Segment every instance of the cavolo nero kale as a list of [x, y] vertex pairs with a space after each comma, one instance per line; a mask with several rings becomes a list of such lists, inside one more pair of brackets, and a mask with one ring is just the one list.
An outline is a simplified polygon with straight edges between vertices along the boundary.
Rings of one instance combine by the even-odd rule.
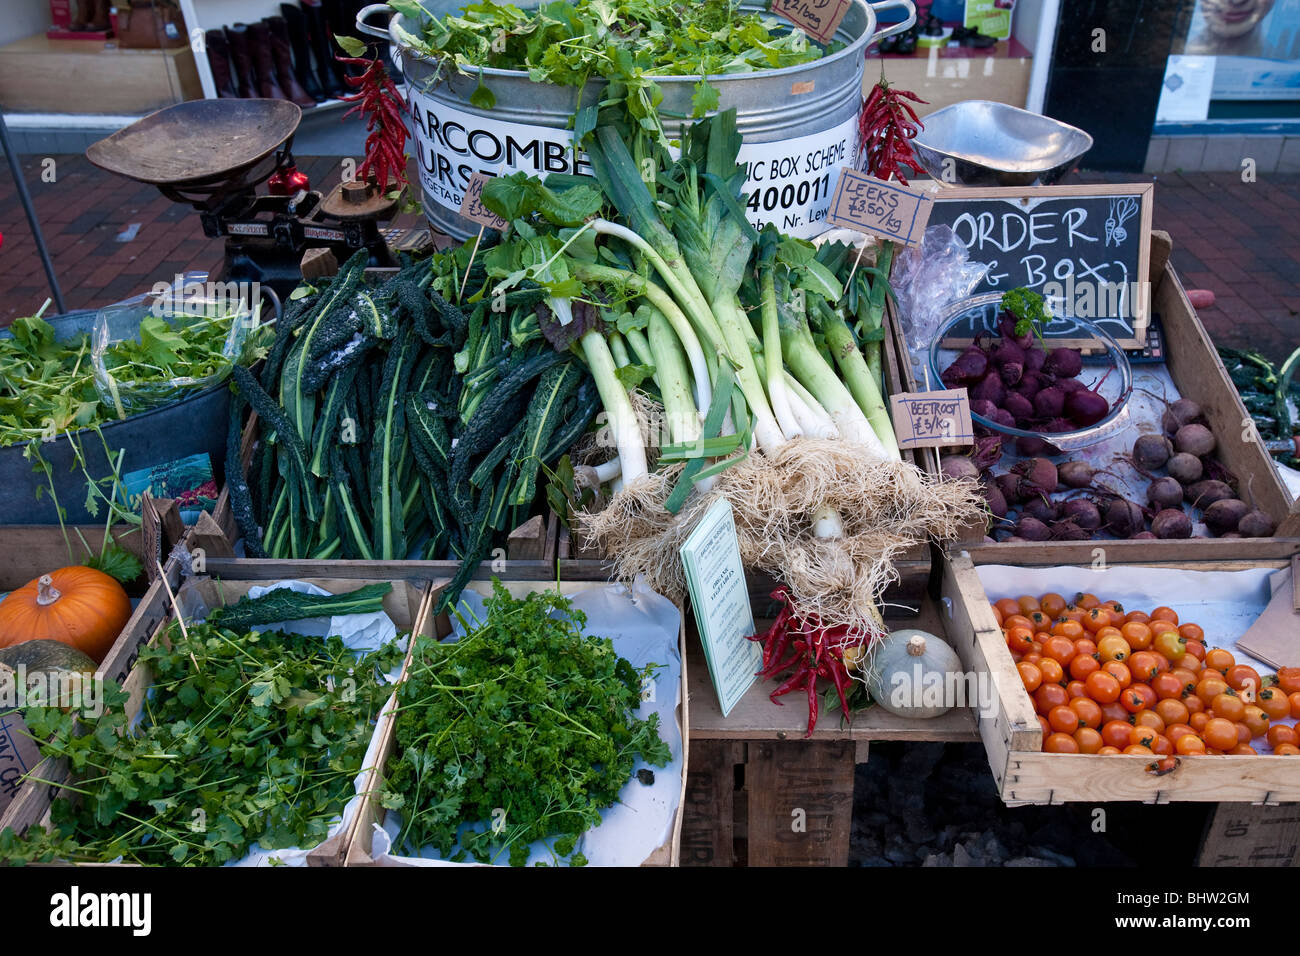
[[659, 768], [671, 762], [671, 748], [660, 738], [658, 715], [636, 719], [644, 681], [660, 664], [639, 671], [615, 652], [611, 640], [584, 635], [585, 616], [555, 591], [535, 592], [516, 600], [497, 582], [483, 622], [476, 622], [458, 642], [441, 644], [429, 638], [420, 638], [399, 696], [395, 752], [387, 766], [383, 806], [400, 811], [403, 827], [396, 846], [409, 854], [434, 846], [445, 859], [525, 864], [532, 841], [551, 839], [554, 856], [577, 866], [587, 861], [573, 849], [582, 833], [600, 822], [600, 809], [611, 806], [634, 773], [639, 758]]

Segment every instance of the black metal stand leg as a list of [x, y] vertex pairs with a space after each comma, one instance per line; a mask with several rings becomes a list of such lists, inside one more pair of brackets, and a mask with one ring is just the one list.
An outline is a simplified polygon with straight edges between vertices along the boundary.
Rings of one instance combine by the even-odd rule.
[[3, 149], [9, 164], [14, 183], [28, 220], [48, 281], [57, 310], [60, 314], [67, 311], [31, 197], [26, 185], [19, 160], [12, 147], [2, 109], [0, 107], [0, 145]]

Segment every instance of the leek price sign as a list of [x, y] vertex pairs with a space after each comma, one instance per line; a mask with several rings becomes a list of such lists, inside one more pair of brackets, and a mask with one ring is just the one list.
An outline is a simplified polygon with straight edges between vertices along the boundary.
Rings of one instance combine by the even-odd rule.
[[845, 169], [840, 176], [830, 207], [829, 219], [832, 224], [859, 232], [872, 234], [911, 245], [919, 245], [934, 204], [929, 190], [905, 187], [895, 182], [886, 182], [850, 169]]

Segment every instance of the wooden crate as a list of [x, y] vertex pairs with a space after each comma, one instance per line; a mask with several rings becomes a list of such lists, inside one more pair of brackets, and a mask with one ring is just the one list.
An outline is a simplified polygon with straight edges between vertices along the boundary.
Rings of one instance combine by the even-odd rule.
[[[1240, 478], [1245, 494], [1245, 483], [1253, 477], [1250, 490], [1257, 504], [1279, 524], [1273, 539], [1236, 539], [1202, 538], [1162, 541], [1099, 540], [1076, 542], [1035, 542], [986, 544], [984, 524], [968, 527], [952, 548], [967, 549], [981, 557], [986, 550], [1003, 563], [1036, 563], [1069, 564], [1095, 560], [1099, 547], [1108, 561], [1146, 560], [1153, 546], [1171, 560], [1268, 557], [1291, 552], [1293, 544], [1278, 539], [1300, 539], [1300, 501], [1293, 501], [1278, 475], [1272, 458], [1260, 443], [1244, 438], [1251, 420], [1210, 339], [1192, 307], [1174, 267], [1152, 261], [1153, 309], [1162, 319], [1168, 372], [1180, 394], [1201, 403], [1213, 432], [1220, 437], [1217, 453], [1224, 465]], [[895, 321], [895, 346], [900, 356], [899, 364], [909, 376], [906, 387], [913, 392], [918, 387], [909, 362], [907, 346]], [[937, 474], [937, 455], [926, 457], [926, 468]], [[1043, 562], [1038, 560], [1041, 555], [1057, 555]], [[1153, 258], [1160, 253], [1153, 242]]]
[[[768, 696], [775, 684], [757, 681], [724, 719], [709, 675], [692, 615], [686, 624], [690, 675], [692, 758], [682, 839], [683, 866], [846, 866], [848, 860], [855, 764], [868, 762], [870, 741], [971, 742], [980, 739], [974, 710], [960, 707], [934, 719], [906, 719], [874, 706], [855, 715], [852, 724], [844, 724], [837, 713], [821, 716], [812, 739], [805, 739], [808, 713], [805, 694], [784, 696], [784, 706], [773, 705]], [[912, 615], [887, 622], [943, 634], [944, 622], [938, 604], [926, 597]]]
[[1225, 803], [1219, 805], [1207, 826], [1197, 862], [1197, 866], [1300, 867], [1300, 804], [1288, 804], [1277, 806], [1255, 806]]
[[[143, 644], [155, 644], [176, 614], [166, 588], [170, 586], [180, 606], [187, 606], [196, 598], [212, 609], [238, 600], [253, 586], [284, 578], [265, 575], [256, 566], [237, 569], [224, 577], [198, 577], [182, 580], [178, 568], [174, 565], [168, 569], [166, 587], [161, 579], [152, 586], [150, 593], [162, 598], [163, 612], [159, 618], [142, 618], [136, 627], [127, 629], [134, 647], [132, 662]], [[50, 826], [50, 806], [69, 775], [65, 761], [47, 760], [40, 765], [38, 775], [48, 782], [28, 782], [0, 821], [0, 829], [11, 826], [18, 834], [34, 823]], [[384, 601], [384, 609], [401, 632], [430, 633], [432, 597], [436, 589], [398, 579]], [[341, 831], [309, 851], [306, 860], [309, 866], [342, 866], [360, 816], [358, 812]], [[138, 713], [153, 679], [148, 667], [141, 664], [133, 666], [124, 679], [114, 678], [130, 696], [124, 708], [131, 717]], [[295, 578], [335, 593], [355, 589], [364, 581], [342, 575]], [[369, 792], [375, 768], [364, 768], [358, 783], [358, 793]], [[377, 722], [375, 734], [382, 734], [392, 721], [391, 700]]]
[[[906, 549], [894, 563], [899, 578], [884, 593], [882, 600], [887, 603], [915, 604], [925, 592], [930, 578], [932, 565], [932, 550], [929, 542], [923, 542]], [[572, 561], [574, 572], [580, 580], [606, 580], [611, 576], [608, 562], [601, 556], [578, 546], [566, 528], [559, 529], [557, 558], [563, 562]], [[886, 324], [886, 337], [882, 350], [882, 367], [887, 393], [891, 395], [910, 390], [906, 385], [903, 370], [899, 368], [897, 351], [890, 344], [894, 333], [887, 325], [894, 320], [887, 314], [884, 320]], [[778, 582], [768, 573], [751, 569], [746, 574], [751, 603], [765, 606]], [[922, 468], [926, 467], [917, 451], [907, 450], [902, 453], [903, 460]]]
[[[391, 721], [386, 728], [374, 777], [367, 789], [367, 796], [363, 803], [346, 861], [348, 867], [373, 867], [382, 865], [373, 862], [374, 827], [383, 823], [387, 813], [375, 796], [382, 787], [382, 771], [395, 747], [395, 727]], [[677, 709], [678, 722], [682, 737], [683, 766], [682, 785], [672, 832], [668, 840], [654, 851], [641, 865], [649, 867], [678, 866], [687, 784], [687, 769], [690, 764], [690, 727], [688, 670], [684, 622], [679, 639], [682, 669], [680, 687], [680, 703]], [[568, 596], [593, 585], [589, 582], [566, 580], [558, 584], [547, 584], [534, 581], [513, 579], [502, 582], [514, 596], [555, 587]], [[440, 639], [451, 632], [451, 625], [444, 613], [433, 621]], [[470, 586], [483, 595], [492, 593], [488, 582], [478, 581]]]
[[[947, 627], [950, 639], [968, 669], [987, 672], [997, 692], [996, 707], [979, 719], [979, 728], [1002, 799], [1009, 805], [1125, 801], [1159, 804], [1180, 801], [1270, 804], [1300, 800], [1300, 762], [1270, 755], [1251, 756], [1211, 755], [1174, 758], [1173, 770], [1164, 770], [1149, 758], [1133, 755], [1048, 754], [1041, 752], [1042, 734], [1031, 698], [1025, 691], [976, 570], [976, 564], [1009, 564], [1002, 555], [986, 553], [976, 557], [961, 553], [945, 562], [941, 587], [943, 601], [951, 616]], [[1228, 560], [1165, 563], [1189, 570], [1220, 571], [1287, 567], [1289, 560]], [[1133, 566], [1152, 566], [1143, 560]]]

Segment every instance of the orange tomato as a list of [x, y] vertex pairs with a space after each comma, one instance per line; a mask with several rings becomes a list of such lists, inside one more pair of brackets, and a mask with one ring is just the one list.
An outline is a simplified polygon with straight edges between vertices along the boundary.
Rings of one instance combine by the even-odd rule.
[[1234, 722], [1237, 732], [1239, 744], [1248, 744], [1252, 739], [1252, 735], [1248, 726], [1243, 722]]
[[1129, 657], [1126, 663], [1135, 680], [1148, 682], [1160, 672], [1159, 659], [1152, 651], [1138, 651]]
[[1070, 661], [1068, 670], [1071, 677], [1077, 680], [1083, 680], [1092, 672], [1101, 669], [1101, 665], [1096, 658], [1090, 655], [1078, 654]]
[[1046, 642], [1052, 636], [1049, 631], [1041, 630], [1034, 633], [1033, 639], [1036, 644], [1040, 646]]
[[1152, 708], [1156, 702], [1155, 694], [1148, 685], [1135, 684], [1123, 690], [1120, 699], [1126, 710], [1134, 714], [1142, 710]]
[[1291, 716], [1300, 720], [1300, 691], [1290, 694], [1288, 698], [1291, 709]]
[[1300, 755], [1300, 746], [1293, 744], [1283, 744], [1273, 749], [1274, 755], [1281, 756], [1295, 756]]
[[1072, 698], [1067, 705], [1077, 716], [1079, 720], [1084, 726], [1094, 729], [1099, 729], [1103, 722], [1103, 717], [1100, 705], [1088, 698], [1083, 696]]
[[1054, 636], [1058, 636], [1068, 638], [1071, 642], [1083, 636], [1085, 632], [1083, 625], [1077, 621], [1067, 619], [1063, 620], [1058, 620], [1052, 627], [1051, 632]]
[[1266, 740], [1275, 751], [1280, 745], [1287, 744], [1295, 745], [1300, 743], [1300, 737], [1294, 729], [1286, 725], [1276, 724], [1270, 727], [1266, 734]]
[[1277, 685], [1288, 696], [1293, 693], [1300, 692], [1300, 667], [1282, 667], [1278, 669], [1276, 677]]
[[1013, 598], [1004, 598], [994, 602], [994, 607], [1002, 614], [1004, 619], [1012, 615], [1020, 615], [1020, 609], [1019, 605]]
[[1115, 721], [1128, 722], [1130, 716], [1121, 703], [1117, 700], [1108, 703], [1100, 704], [1103, 718], [1103, 722]]
[[1152, 620], [1163, 620], [1171, 622], [1175, 625], [1179, 625], [1179, 616], [1173, 609], [1166, 606], [1161, 606], [1154, 609], [1151, 613]]
[[1050, 592], [1043, 595], [1039, 598], [1040, 609], [1045, 613], [1054, 618], [1060, 615], [1066, 608], [1066, 602], [1063, 596], [1054, 592]]
[[1038, 667], [1032, 663], [1021, 662], [1017, 665], [1017, 669], [1027, 692], [1032, 693], [1042, 684], [1042, 674]]
[[1003, 630], [1013, 627], [1026, 627], [1033, 631], [1033, 626], [1028, 617], [1017, 613], [1006, 617], [1003, 623]]
[[1163, 733], [1166, 727], [1166, 723], [1154, 709], [1149, 709], [1145, 708], [1138, 711], [1133, 714], [1133, 722], [1135, 726], [1145, 726], [1155, 730], [1159, 733]]
[[1257, 670], [1246, 664], [1236, 664], [1227, 671], [1225, 679], [1229, 686], [1235, 690], [1240, 691], [1249, 686], [1257, 694], [1262, 688], [1262, 680]]
[[1186, 735], [1196, 735], [1195, 729], [1185, 723], [1171, 723], [1166, 727], [1165, 734], [1170, 740], [1175, 742], [1180, 737]]
[[1207, 703], [1213, 700], [1217, 696], [1226, 692], [1230, 689], [1225, 681], [1215, 673], [1209, 676], [1203, 676], [1196, 686], [1196, 695]]
[[1252, 734], [1252, 738], [1263, 736], [1269, 728], [1270, 720], [1268, 716], [1261, 708], [1254, 704], [1247, 704], [1245, 708], [1244, 721]]
[[1043, 751], [1049, 753], [1080, 753], [1080, 746], [1073, 736], [1062, 733], [1052, 733], [1044, 740]]
[[1214, 648], [1207, 651], [1204, 660], [1205, 666], [1219, 671], [1225, 674], [1235, 665], [1235, 658], [1228, 650], [1220, 648]]
[[1126, 660], [1132, 652], [1130, 645], [1122, 636], [1106, 636], [1099, 639], [1097, 643], [1098, 653], [1102, 662]]
[[1004, 615], [1003, 614], [997, 603], [991, 603], [990, 606], [993, 615], [999, 626], [1003, 624]]
[[1156, 756], [1149, 747], [1137, 744], [1131, 744], [1121, 752], [1127, 755]]
[[1027, 653], [1021, 657], [1022, 661], [1035, 664], [1036, 666], [1041, 660], [1041, 655], [1036, 648]]
[[1256, 703], [1272, 720], [1282, 719], [1290, 716], [1290, 701], [1280, 689], [1274, 688], [1268, 688], [1258, 693]]
[[1097, 607], [1102, 603], [1094, 594], [1083, 592], [1076, 595], [1073, 605], [1078, 608], [1087, 611]]
[[1174, 741], [1174, 748], [1176, 752], [1181, 755], [1194, 755], [1206, 753], [1206, 744], [1200, 737], [1193, 734], [1186, 734]]
[[1043, 683], [1048, 684], [1056, 684], [1060, 685], [1065, 679], [1065, 671], [1059, 662], [1049, 657], [1044, 656], [1037, 664], [1042, 676]]
[[1199, 662], [1203, 663], [1206, 652], [1206, 647], [1202, 641], [1198, 641], [1188, 640], [1185, 646], [1186, 656], [1193, 657]]
[[1141, 610], [1133, 610], [1125, 613], [1125, 621], [1128, 622], [1148, 623], [1150, 620], [1150, 616]]
[[1053, 636], [1043, 646], [1043, 652], [1044, 656], [1055, 660], [1064, 667], [1069, 664], [1076, 654], [1073, 638], [1062, 636]]
[[1070, 699], [1076, 699], [1086, 696], [1086, 689], [1083, 681], [1079, 680], [1071, 680], [1066, 685], [1067, 692]]
[[1062, 705], [1051, 708], [1047, 715], [1048, 721], [1054, 732], [1072, 734], [1083, 724], [1076, 712], [1068, 706]]
[[1166, 725], [1186, 722], [1190, 718], [1190, 713], [1179, 698], [1166, 698], [1158, 701], [1153, 709], [1165, 721]]
[[1221, 693], [1213, 698], [1210, 703], [1210, 708], [1216, 718], [1222, 718], [1233, 722], [1244, 721], [1246, 705], [1237, 695], [1229, 693]]
[[1046, 714], [1054, 707], [1068, 703], [1069, 696], [1065, 688], [1056, 683], [1043, 683], [1033, 695], [1039, 712]]
[[1173, 754], [1173, 746], [1168, 737], [1162, 734], [1158, 734], [1155, 739], [1151, 747], [1154, 753], [1161, 756], [1168, 756]]
[[1204, 631], [1199, 625], [1190, 622], [1179, 625], [1179, 634], [1188, 641], [1204, 641]]
[[1097, 754], [1103, 747], [1101, 735], [1096, 729], [1089, 727], [1083, 727], [1075, 732], [1074, 737], [1081, 753], [1090, 754]]
[[1123, 663], [1119, 661], [1111, 661], [1104, 664], [1101, 669], [1115, 678], [1120, 684], [1121, 688], [1126, 688], [1132, 684], [1132, 675], [1130, 669]]
[[1083, 619], [1087, 612], [1077, 608], [1070, 607], [1056, 617], [1056, 621], [1072, 621], [1079, 624], [1081, 628]]
[[1149, 685], [1156, 693], [1158, 700], [1180, 700], [1183, 694], [1185, 686], [1174, 673], [1163, 673], [1152, 678]]
[[1098, 752], [1099, 755], [1113, 755], [1122, 753], [1121, 749], [1111, 746], [1103, 746]]
[[1239, 744], [1236, 727], [1232, 721], [1216, 716], [1208, 721], [1202, 731], [1202, 738], [1207, 746], [1222, 751], [1230, 750]]
[[1104, 671], [1096, 671], [1088, 676], [1084, 683], [1089, 697], [1101, 704], [1108, 703], [1119, 699], [1121, 691], [1121, 686], [1114, 676]]
[[1021, 626], [1013, 626], [1006, 629], [1004, 633], [1007, 646], [1014, 653], [1025, 653], [1034, 648], [1033, 633], [1029, 628]]
[[1086, 630], [1092, 633], [1096, 633], [1103, 628], [1113, 626], [1110, 609], [1102, 607], [1098, 607], [1090, 610], [1086, 613], [1082, 623]]
[[1233, 755], [1257, 755], [1258, 752], [1253, 747], [1246, 744], [1240, 744], [1228, 752]]
[[1118, 749], [1122, 749], [1130, 744], [1133, 727], [1126, 721], [1113, 720], [1104, 724], [1101, 729], [1101, 734], [1105, 745], [1114, 747]]
[[1130, 727], [1130, 744], [1139, 745], [1150, 749], [1155, 739], [1160, 734], [1155, 729], [1145, 726], [1135, 725]]
[[1170, 669], [1179, 670], [1184, 670], [1194, 675], [1199, 673], [1203, 668], [1203, 662], [1198, 658], [1189, 653], [1185, 653], [1183, 657], [1177, 662], [1177, 666]]
[[1035, 610], [1025, 615], [1035, 630], [1046, 630], [1050, 628], [1052, 622], [1051, 618], [1040, 610]]
[[1154, 619], [1146, 624], [1151, 631], [1153, 638], [1166, 631], [1172, 631], [1176, 633], [1177, 627], [1174, 623], [1164, 620], [1158, 619]]
[[1121, 633], [1127, 642], [1138, 649], [1144, 649], [1150, 646], [1152, 634], [1151, 630], [1145, 623], [1135, 622], [1127, 622], [1121, 628]]
[[1046, 718], [1040, 714], [1036, 714], [1044, 739], [1053, 732], [1049, 723]]
[[1207, 708], [1203, 700], [1193, 693], [1188, 695], [1183, 698], [1183, 702], [1192, 715], [1202, 712]]

